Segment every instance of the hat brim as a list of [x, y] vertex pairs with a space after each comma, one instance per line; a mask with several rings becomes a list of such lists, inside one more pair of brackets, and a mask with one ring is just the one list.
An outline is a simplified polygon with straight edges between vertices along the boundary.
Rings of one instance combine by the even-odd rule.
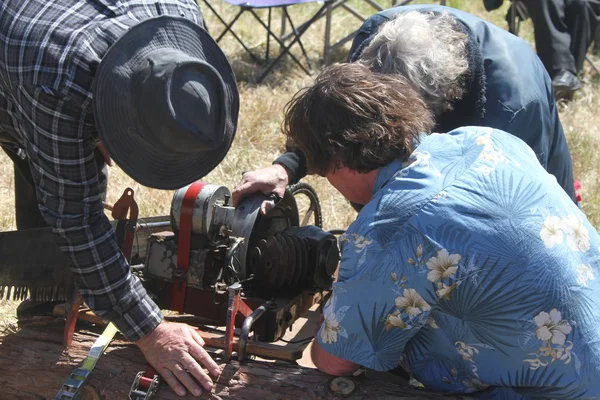
[[[134, 26], [111, 46], [103, 58], [97, 71], [93, 89], [93, 100], [94, 116], [100, 139], [111, 157], [123, 171], [142, 185], [159, 189], [178, 189], [202, 178], [210, 172], [223, 160], [230, 148], [236, 132], [239, 109], [239, 95], [235, 75], [225, 55], [215, 41], [203, 28], [184, 18], [167, 16], [161, 16], [146, 20]], [[212, 65], [221, 75], [224, 86], [223, 112], [224, 118], [219, 135], [221, 139], [216, 148], [191, 154], [185, 152], [177, 153], [166, 151], [157, 143], [147, 140], [143, 134], [144, 124], [136, 120], [135, 115], [131, 75], [133, 68], [151, 52], [164, 48], [181, 50]], [[116, 68], [120, 73], [113, 73]]]

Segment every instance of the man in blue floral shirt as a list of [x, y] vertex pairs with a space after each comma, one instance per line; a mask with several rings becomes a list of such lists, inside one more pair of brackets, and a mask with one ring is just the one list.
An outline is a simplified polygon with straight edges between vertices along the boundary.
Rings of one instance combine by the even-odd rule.
[[478, 398], [505, 399], [552, 398], [557, 399], [600, 398], [600, 287], [597, 278], [600, 253], [600, 236], [554, 178], [543, 169], [532, 151], [523, 141], [505, 132], [483, 127], [465, 127], [443, 134], [423, 134], [433, 127], [432, 117], [420, 98], [405, 81], [368, 71], [364, 66], [346, 63], [329, 68], [318, 77], [315, 84], [295, 97], [287, 109], [284, 132], [306, 154], [309, 171], [324, 176], [350, 201], [364, 206], [356, 220], [341, 238], [342, 259], [338, 280], [324, 311], [324, 321], [313, 345], [313, 361], [322, 371], [336, 375], [352, 374], [360, 365], [380, 371], [390, 370], [400, 364], [428, 389], [443, 392], [465, 393]]

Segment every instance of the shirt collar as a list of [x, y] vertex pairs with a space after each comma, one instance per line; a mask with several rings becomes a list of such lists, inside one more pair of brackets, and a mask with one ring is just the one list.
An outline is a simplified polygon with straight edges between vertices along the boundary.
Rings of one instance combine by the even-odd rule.
[[373, 196], [387, 184], [393, 177], [396, 172], [402, 169], [403, 162], [399, 159], [395, 159], [390, 163], [380, 169], [375, 181], [373, 189]]
[[[405, 162], [399, 159], [396, 159], [380, 169], [375, 181], [372, 194], [373, 196], [387, 184], [394, 176], [397, 172], [404, 168], [412, 163], [410, 160], [412, 157], [412, 153]], [[413, 153], [417, 150], [420, 144], [423, 140], [428, 134], [424, 133], [420, 133], [419, 138], [413, 141]]]

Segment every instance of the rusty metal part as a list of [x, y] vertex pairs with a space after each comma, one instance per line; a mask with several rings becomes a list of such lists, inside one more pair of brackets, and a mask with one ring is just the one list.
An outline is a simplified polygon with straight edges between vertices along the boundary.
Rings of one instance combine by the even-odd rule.
[[226, 322], [225, 351], [225, 360], [230, 361], [233, 350], [233, 340], [235, 325], [235, 320], [239, 311], [244, 317], [249, 317], [253, 311], [241, 298], [242, 286], [240, 283], [235, 283], [227, 288], [228, 294], [228, 302]]
[[[23, 300], [28, 297], [31, 301], [65, 301], [71, 297], [71, 291], [66, 287], [72, 283], [71, 264], [71, 259], [59, 249], [56, 243], [56, 237], [51, 227], [4, 232], [0, 232], [0, 288], [0, 299]], [[146, 239], [150, 234], [168, 226], [169, 217], [162, 216], [148, 218], [138, 224], [139, 229], [134, 233], [132, 254], [137, 258], [145, 256], [146, 248]], [[120, 221], [111, 221], [111, 225], [116, 229]]]
[[122, 221], [124, 226], [125, 232], [123, 241], [121, 244], [121, 250], [129, 263], [131, 260], [133, 245], [139, 212], [139, 208], [134, 198], [134, 191], [130, 188], [126, 188], [119, 200], [114, 205], [112, 211], [112, 217], [116, 220]]
[[53, 301], [64, 300], [65, 292], [65, 283], [70, 277], [69, 265], [71, 261], [56, 245], [55, 236], [50, 228], [40, 228], [27, 230], [4, 232], [0, 233], [0, 291], [0, 299], [24, 300], [28, 295], [28, 290], [32, 291], [34, 300], [48, 300]]
[[63, 344], [66, 349], [71, 346], [78, 317], [80, 308], [84, 301], [78, 291], [75, 291], [72, 296], [71, 299], [66, 302], [66, 318], [65, 325], [63, 333]]
[[352, 379], [345, 377], [337, 377], [331, 380], [330, 386], [330, 390], [333, 394], [337, 395], [346, 396], [350, 395], [356, 388], [356, 383]]
[[238, 346], [238, 360], [241, 362], [245, 361], [246, 355], [247, 345], [250, 331], [255, 322], [268, 310], [272, 310], [276, 308], [276, 304], [270, 301], [268, 301], [259, 307], [250, 315], [246, 317], [242, 326]]
[[218, 395], [221, 391], [228, 388], [230, 382], [235, 375], [239, 371], [240, 367], [240, 363], [234, 360], [232, 360], [224, 366], [220, 374], [215, 383], [216, 383], [215, 393]]

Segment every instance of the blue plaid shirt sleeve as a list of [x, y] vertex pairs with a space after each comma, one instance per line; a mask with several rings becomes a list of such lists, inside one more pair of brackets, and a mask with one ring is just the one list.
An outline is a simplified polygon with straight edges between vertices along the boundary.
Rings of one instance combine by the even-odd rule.
[[61, 249], [71, 257], [76, 282], [85, 301], [98, 315], [113, 322], [129, 340], [137, 340], [154, 329], [162, 320], [161, 311], [150, 298], [137, 278], [130, 273], [128, 264], [118, 246], [115, 233], [104, 213], [100, 188], [101, 184], [94, 156], [95, 143], [89, 131], [93, 129], [91, 109], [87, 104], [81, 104], [47, 87], [37, 86], [26, 87], [22, 86], [19, 91], [22, 128], [33, 177], [37, 185], [37, 192], [40, 209], [46, 221], [53, 226]]
[[94, 73], [104, 53], [130, 27], [146, 19], [165, 14], [187, 18], [203, 26], [202, 14], [195, 0], [130, 0], [124, 1], [42, 0], [4, 1], [0, 23], [0, 98], [0, 129], [9, 143], [25, 150], [36, 186], [40, 210], [46, 221], [53, 226], [60, 248], [70, 256], [76, 284], [86, 303], [98, 315], [113, 322], [129, 340], [135, 341], [153, 330], [162, 320], [161, 311], [148, 295], [138, 279], [130, 273], [128, 264], [118, 246], [116, 236], [103, 210], [101, 188], [106, 184], [104, 174], [99, 174], [94, 156], [97, 138], [91, 104]]

